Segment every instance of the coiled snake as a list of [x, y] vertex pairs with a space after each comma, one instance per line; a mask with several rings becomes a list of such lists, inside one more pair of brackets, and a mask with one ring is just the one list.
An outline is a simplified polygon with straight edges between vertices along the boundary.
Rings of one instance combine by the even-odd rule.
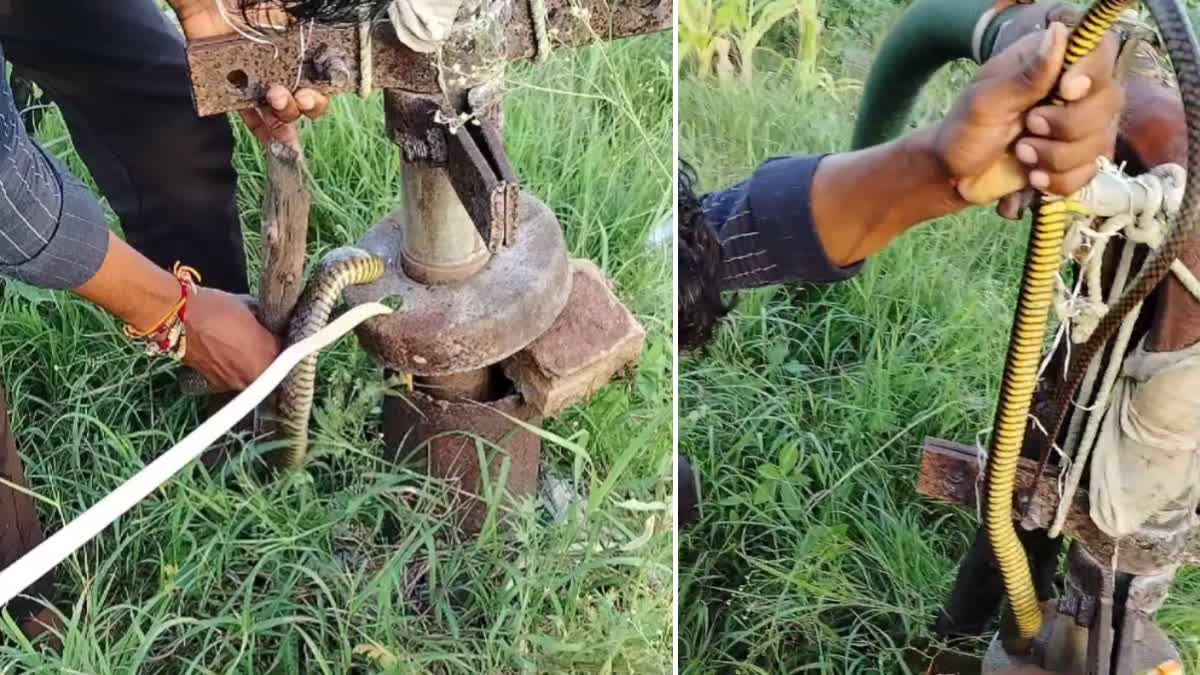
[[[330, 252], [321, 259], [315, 272], [307, 284], [292, 314], [284, 346], [289, 346], [313, 335], [328, 323], [330, 316], [344, 289], [349, 286], [374, 282], [383, 276], [385, 265], [383, 259], [355, 247], [343, 247]], [[281, 384], [277, 392], [278, 427], [285, 445], [282, 464], [288, 468], [297, 468], [303, 463], [308, 447], [308, 427], [314, 397], [317, 354], [312, 354], [300, 362]], [[208, 382], [196, 371], [185, 369], [180, 373], [179, 384], [184, 393], [191, 395], [209, 394]]]

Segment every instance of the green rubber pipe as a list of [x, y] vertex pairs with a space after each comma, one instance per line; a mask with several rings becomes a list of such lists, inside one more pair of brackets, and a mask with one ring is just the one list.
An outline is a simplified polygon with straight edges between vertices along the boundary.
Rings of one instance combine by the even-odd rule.
[[995, 0], [916, 0], [888, 35], [880, 49], [866, 83], [852, 142], [854, 150], [882, 143], [899, 135], [904, 129], [911, 111], [922, 88], [941, 67], [959, 58], [973, 58], [972, 42], [976, 26], [982, 16], [995, 4]]

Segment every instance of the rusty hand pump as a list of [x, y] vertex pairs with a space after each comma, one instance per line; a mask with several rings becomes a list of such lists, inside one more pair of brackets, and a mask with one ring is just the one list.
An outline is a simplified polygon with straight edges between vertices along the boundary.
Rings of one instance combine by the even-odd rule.
[[645, 331], [612, 293], [598, 268], [569, 258], [561, 226], [549, 207], [522, 190], [503, 146], [502, 75], [507, 62], [547, 56], [546, 47], [575, 47], [669, 29], [673, 4], [668, 0], [643, 2], [491, 0], [464, 4], [446, 41], [436, 53], [417, 53], [401, 43], [387, 20], [355, 26], [306, 26], [267, 35], [265, 42], [232, 35], [190, 42], [187, 51], [196, 108], [201, 115], [225, 113], [258, 104], [269, 86], [284, 83], [329, 94], [384, 92], [385, 135], [401, 149], [403, 207], [370, 229], [357, 246], [386, 260], [387, 270], [380, 282], [347, 290], [346, 301], [356, 304], [395, 295], [404, 298], [403, 311], [359, 327], [360, 343], [387, 372], [404, 374], [413, 385], [384, 402], [386, 456], [401, 461], [424, 449], [429, 473], [451, 481], [466, 498], [457, 520], [468, 530], [478, 530], [489, 516], [487, 503], [477, 498], [502, 483], [510, 496], [531, 495], [538, 485], [540, 438], [513, 418], [534, 424], [581, 400], [639, 357]]

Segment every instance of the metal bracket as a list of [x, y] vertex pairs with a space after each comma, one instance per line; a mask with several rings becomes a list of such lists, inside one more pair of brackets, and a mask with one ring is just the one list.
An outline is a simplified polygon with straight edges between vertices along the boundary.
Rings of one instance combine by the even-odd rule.
[[405, 163], [444, 167], [455, 191], [489, 250], [494, 253], [502, 247], [515, 244], [518, 226], [519, 182], [504, 147], [500, 130], [502, 123], [501, 92], [497, 85], [489, 84], [471, 90], [458, 97], [461, 109], [455, 110], [447, 96], [422, 95], [390, 90], [385, 92], [385, 107], [389, 136], [400, 147]]
[[502, 246], [509, 246], [515, 243], [518, 222], [519, 184], [513, 168], [505, 151], [499, 125], [499, 96], [481, 87], [468, 92], [468, 109], [458, 116], [443, 108], [443, 116], [452, 116], [448, 130], [447, 164], [450, 181], [489, 250], [494, 253]]
[[[187, 57], [195, 107], [199, 115], [209, 115], [247, 108], [257, 104], [268, 85], [279, 84], [295, 88], [313, 88], [327, 95], [360, 91], [363, 87], [433, 94], [441, 92], [444, 84], [457, 89], [469, 88], [492, 79], [496, 68], [506, 62], [533, 58], [537, 52], [535, 21], [528, 0], [492, 0], [481, 4], [479, 16], [461, 21], [438, 54], [417, 53], [400, 43], [388, 22], [373, 23], [368, 34], [357, 27], [297, 26], [281, 32], [269, 32], [256, 42], [236, 34], [188, 42]], [[668, 0], [545, 0], [546, 31], [556, 46], [574, 47], [666, 30], [672, 27], [672, 2]], [[332, 68], [321, 66], [332, 58]]]

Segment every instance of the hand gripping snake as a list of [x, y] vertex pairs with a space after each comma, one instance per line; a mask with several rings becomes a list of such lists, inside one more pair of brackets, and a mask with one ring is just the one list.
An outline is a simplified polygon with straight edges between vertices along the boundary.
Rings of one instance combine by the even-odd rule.
[[[1013, 507], [1018, 466], [1027, 432], [1049, 314], [1062, 257], [1062, 241], [1069, 219], [1082, 208], [1071, 200], [1043, 195], [1037, 205], [988, 453], [985, 520], [986, 535], [1000, 571], [1021, 641], [1028, 644], [1040, 630], [1041, 613], [1027, 557], [1013, 525]], [[998, 36], [1010, 22], [1020, 28], [1019, 3], [990, 0], [919, 0], [907, 11], [883, 43], [865, 87], [852, 146], [856, 149], [880, 143], [902, 132], [922, 86], [943, 65], [960, 57], [982, 62], [989, 58]], [[1180, 0], [1145, 0], [1170, 58], [1185, 111], [1187, 130], [1187, 176], [1182, 205], [1162, 246], [1151, 253], [1137, 275], [1078, 352], [1064, 384], [1053, 392], [1051, 413], [1042, 425], [1048, 439], [1042, 459], [1043, 469], [1091, 361], [1101, 355], [1127, 315], [1155, 290], [1195, 231], [1200, 207], [1200, 48]], [[1095, 0], [1071, 32], [1067, 49], [1066, 64], [1076, 63], [1095, 49], [1134, 0]]]
[[[1026, 432], [1056, 274], [1060, 265], [1062, 241], [1068, 221], [1077, 207], [1073, 202], [1043, 195], [1036, 213], [1006, 362], [987, 464], [986, 521], [988, 535], [1005, 584], [1020, 638], [1031, 641], [1041, 628], [1042, 617], [1027, 558], [1012, 521], [1012, 508], [1018, 464]], [[1175, 71], [1186, 112], [1188, 135], [1188, 171], [1182, 206], [1163, 245], [1149, 256], [1140, 271], [1082, 348], [1065, 384], [1055, 392], [1052, 423], [1044, 425], [1049, 443], [1043, 458], [1044, 465], [1090, 362], [1099, 355], [1120, 326], [1126, 314], [1143, 302], [1162, 282], [1187, 241], [1195, 234], [1195, 225], [1200, 212], [1197, 188], [1200, 172], [1200, 50], [1183, 7], [1178, 0], [1144, 0], [1162, 36]], [[1091, 53], [1132, 2], [1128, 0], [1096, 0], [1071, 32], [1066, 61], [1069, 66]]]
[[[355, 247], [343, 247], [330, 252], [322, 258], [298, 301], [289, 323], [284, 348], [313, 335], [326, 325], [345, 288], [352, 285], [371, 283], [383, 276], [385, 265], [383, 259]], [[285, 445], [282, 464], [290, 470], [302, 466], [308, 447], [308, 426], [314, 398], [317, 357], [315, 353], [301, 361], [282, 382], [277, 393], [277, 422]], [[184, 392], [191, 395], [208, 394], [208, 383], [195, 371], [187, 369], [180, 374], [179, 383]]]

